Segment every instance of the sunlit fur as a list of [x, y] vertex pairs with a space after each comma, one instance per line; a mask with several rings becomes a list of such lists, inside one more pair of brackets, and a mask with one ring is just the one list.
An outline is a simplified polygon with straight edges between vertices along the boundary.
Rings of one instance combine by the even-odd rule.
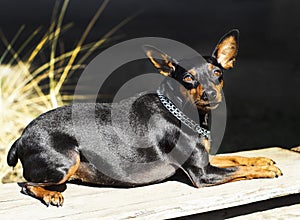
[[[220, 68], [217, 67], [209, 63], [205, 64], [200, 66], [201, 67], [196, 67], [189, 70], [187, 71], [190, 73], [194, 76], [196, 80], [198, 80], [200, 84], [195, 88], [188, 90], [184, 88], [181, 89], [181, 92], [188, 101], [194, 104], [195, 104], [198, 109], [198, 110], [207, 112], [208, 111], [215, 109], [218, 107], [220, 102], [222, 102], [222, 92], [223, 85], [224, 83], [222, 78], [216, 79], [217, 76], [215, 76], [214, 72], [217, 68], [221, 72]], [[216, 91], [216, 97], [213, 99], [205, 100], [202, 98], [205, 91], [209, 90], [212, 89]], [[214, 82], [211, 81], [214, 80]]]

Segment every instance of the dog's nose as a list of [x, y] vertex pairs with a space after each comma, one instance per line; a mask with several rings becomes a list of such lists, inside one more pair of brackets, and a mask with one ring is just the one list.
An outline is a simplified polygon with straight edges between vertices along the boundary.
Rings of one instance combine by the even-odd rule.
[[217, 93], [214, 89], [210, 89], [205, 91], [204, 91], [201, 98], [203, 99], [201, 100], [207, 101], [214, 100], [216, 98], [217, 94]]

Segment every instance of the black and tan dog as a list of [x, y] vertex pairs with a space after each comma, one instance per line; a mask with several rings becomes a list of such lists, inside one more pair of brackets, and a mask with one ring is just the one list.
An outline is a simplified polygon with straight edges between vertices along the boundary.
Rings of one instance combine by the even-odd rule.
[[[211, 56], [204, 58], [206, 62], [190, 65], [190, 61], [177, 61], [161, 51], [150, 46], [145, 46], [146, 54], [160, 73], [166, 76], [166, 81], [159, 86], [158, 93], [146, 94], [141, 94], [116, 104], [77, 104], [61, 107], [45, 113], [34, 120], [25, 128], [22, 135], [12, 146], [8, 154], [8, 164], [14, 167], [20, 158], [24, 170], [23, 175], [28, 182], [22, 187], [24, 192], [43, 201], [47, 204], [59, 206], [63, 205], [63, 197], [60, 192], [49, 189], [49, 187], [64, 184], [69, 180], [76, 179], [89, 183], [110, 186], [136, 186], [159, 182], [173, 175], [178, 168], [182, 169], [195, 187], [209, 186], [239, 180], [257, 178], [272, 178], [282, 175], [271, 159], [265, 158], [226, 157], [216, 156], [209, 162], [209, 154], [210, 138], [207, 122], [207, 117], [212, 109], [217, 108], [222, 99], [221, 91], [223, 84], [223, 71], [233, 67], [237, 53], [239, 32], [233, 29], [220, 40]], [[199, 123], [195, 123], [195, 118], [189, 115], [187, 110], [195, 106]], [[75, 120], [82, 121], [74, 124]]]

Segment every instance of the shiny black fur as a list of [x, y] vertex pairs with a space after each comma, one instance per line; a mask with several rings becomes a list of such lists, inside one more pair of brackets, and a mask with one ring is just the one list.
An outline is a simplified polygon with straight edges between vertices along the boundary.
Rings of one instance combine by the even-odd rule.
[[[57, 183], [63, 179], [75, 162], [75, 155], [80, 155], [81, 174], [74, 177], [90, 183], [114, 186], [132, 186], [143, 185], [161, 181], [173, 175], [178, 168], [182, 169], [188, 176], [195, 186], [199, 187], [221, 183], [234, 172], [236, 168], [221, 168], [213, 167], [209, 162], [209, 155], [204, 146], [205, 139], [186, 127], [164, 107], [156, 94], [141, 94], [118, 103], [110, 104], [99, 103], [95, 104], [77, 104], [61, 107], [45, 113], [33, 120], [24, 130], [22, 135], [13, 145], [8, 154], [8, 162], [9, 166], [15, 166], [19, 157], [23, 166], [25, 180], [34, 183]], [[167, 79], [159, 88], [162, 92], [173, 101], [176, 106], [185, 112], [193, 106], [179, 90], [181, 86], [188, 90], [194, 88], [200, 84], [211, 83], [219, 84], [222, 78], [209, 75], [204, 67], [194, 77], [194, 81], [190, 83], [182, 82], [187, 70], [181, 67], [180, 63], [174, 63], [176, 66], [174, 72], [170, 71], [170, 76], [181, 84], [170, 83]], [[207, 128], [205, 116], [210, 112], [198, 110], [201, 126]], [[208, 62], [216, 58], [207, 58]], [[214, 67], [220, 69], [220, 63]]]

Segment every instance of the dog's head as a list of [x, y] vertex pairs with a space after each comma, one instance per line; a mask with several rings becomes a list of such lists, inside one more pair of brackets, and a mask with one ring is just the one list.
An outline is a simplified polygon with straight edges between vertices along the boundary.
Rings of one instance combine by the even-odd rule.
[[[144, 49], [148, 57], [157, 70], [162, 74], [173, 78], [181, 84], [180, 92], [186, 100], [196, 105], [197, 108], [202, 111], [208, 111], [217, 108], [222, 99], [222, 95], [221, 91], [223, 86], [223, 70], [225, 70], [233, 68], [235, 62], [238, 49], [238, 40], [239, 34], [238, 30], [232, 30], [222, 37], [214, 50], [211, 56], [202, 57], [207, 61], [199, 63], [193, 60], [184, 60], [178, 61], [153, 46], [144, 46]], [[183, 68], [189, 66], [191, 68]]]

